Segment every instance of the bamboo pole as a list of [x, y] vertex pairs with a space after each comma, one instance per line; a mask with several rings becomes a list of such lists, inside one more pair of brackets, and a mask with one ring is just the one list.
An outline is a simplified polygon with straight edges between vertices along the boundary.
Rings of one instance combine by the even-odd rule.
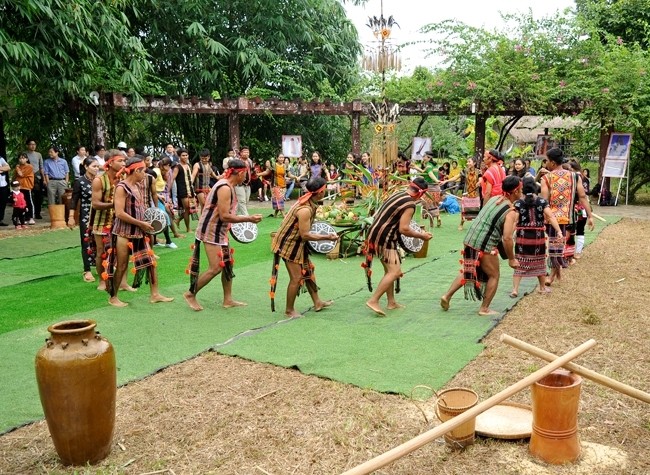
[[592, 216], [597, 219], [603, 222], [608, 222], [605, 219], [598, 215], [592, 212]]
[[434, 440], [503, 401], [549, 374], [556, 369], [566, 365], [570, 361], [594, 346], [596, 341], [591, 339], [526, 377], [463, 413], [416, 437], [374, 458], [343, 473], [342, 475], [363, 475], [368, 474], [416, 450], [426, 444]]
[[[608, 377], [589, 369], [574, 363], [567, 363], [564, 368], [593, 381], [637, 399], [650, 404], [650, 394], [648, 393]], [[550, 362], [558, 358], [555, 354], [551, 353], [505, 334], [501, 336], [501, 341], [507, 344]]]

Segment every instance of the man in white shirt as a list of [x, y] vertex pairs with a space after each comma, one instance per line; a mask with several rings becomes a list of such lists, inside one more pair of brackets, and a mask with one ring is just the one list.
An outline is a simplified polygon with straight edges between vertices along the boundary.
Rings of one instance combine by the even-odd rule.
[[71, 163], [73, 170], [74, 176], [74, 180], [80, 179], [80, 165], [88, 155], [85, 147], [80, 145], [76, 150], [76, 155], [71, 159]]

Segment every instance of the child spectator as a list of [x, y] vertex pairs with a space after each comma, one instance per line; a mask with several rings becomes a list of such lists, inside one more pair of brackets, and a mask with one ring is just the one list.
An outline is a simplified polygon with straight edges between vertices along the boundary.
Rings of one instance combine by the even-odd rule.
[[20, 188], [20, 184], [17, 180], [12, 183], [12, 191], [10, 196], [13, 202], [13, 206], [12, 221], [16, 229], [26, 229], [28, 226], [25, 225], [25, 217], [27, 210], [27, 204], [25, 200], [24, 196], [21, 192]]
[[34, 225], [34, 210], [35, 208], [33, 203], [32, 194], [35, 182], [35, 176], [33, 166], [29, 163], [29, 159], [27, 153], [21, 153], [17, 162], [19, 162], [14, 171], [14, 180], [18, 181], [20, 185], [20, 190], [24, 197], [27, 204], [28, 209], [25, 217], [28, 221], [28, 225]]

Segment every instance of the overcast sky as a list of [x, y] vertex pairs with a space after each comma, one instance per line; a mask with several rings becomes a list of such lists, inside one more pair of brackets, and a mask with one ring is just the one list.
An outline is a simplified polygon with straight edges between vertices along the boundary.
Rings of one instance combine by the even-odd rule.
[[[531, 9], [535, 19], [551, 15], [566, 8], [575, 8], [574, 0], [495, 0], [491, 1], [481, 0], [441, 0], [426, 2], [422, 0], [383, 0], [384, 17], [387, 18], [392, 15], [401, 28], [394, 28], [391, 37], [396, 44], [424, 39], [423, 35], [417, 33], [418, 29], [427, 24], [439, 22], [448, 19], [455, 19], [476, 27], [484, 27], [493, 25], [504, 26], [499, 13], [524, 13]], [[366, 5], [357, 7], [347, 4], [346, 9], [349, 17], [356, 25], [361, 43], [371, 43], [374, 39], [370, 29], [365, 25], [369, 16], [380, 16], [381, 8], [381, 0], [369, 0]], [[419, 46], [408, 46], [402, 52], [403, 69], [411, 70], [418, 65], [432, 66], [435, 59], [424, 59], [424, 54]]]

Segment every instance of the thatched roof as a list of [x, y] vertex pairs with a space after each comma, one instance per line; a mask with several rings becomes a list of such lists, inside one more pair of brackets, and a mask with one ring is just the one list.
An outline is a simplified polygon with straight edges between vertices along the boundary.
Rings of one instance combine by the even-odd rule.
[[553, 129], [570, 129], [582, 124], [580, 120], [573, 118], [564, 118], [560, 117], [550, 118], [542, 116], [524, 116], [519, 120], [511, 130], [510, 133], [518, 144], [531, 144], [536, 142], [538, 135], [543, 135], [546, 129], [548, 129], [548, 134], [553, 136]]

